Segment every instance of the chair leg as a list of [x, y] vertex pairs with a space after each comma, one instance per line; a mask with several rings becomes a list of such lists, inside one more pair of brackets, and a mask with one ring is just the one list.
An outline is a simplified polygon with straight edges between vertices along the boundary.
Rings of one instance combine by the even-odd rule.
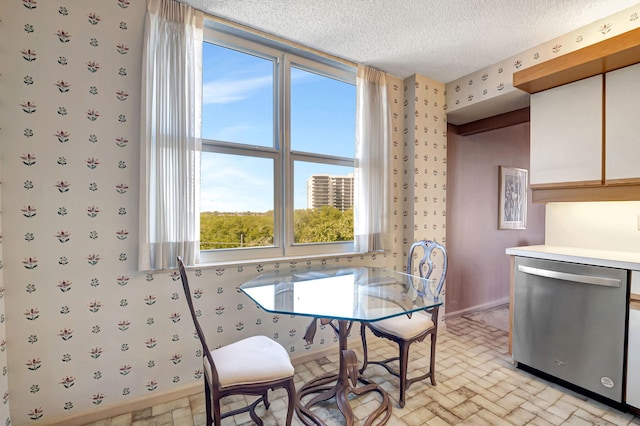
[[265, 409], [269, 409], [270, 405], [270, 403], [268, 397], [268, 390], [265, 390], [265, 391], [262, 398], [264, 403]]
[[291, 426], [293, 415], [295, 403], [294, 399], [295, 395], [295, 386], [292, 378], [288, 383], [286, 389], [288, 396], [288, 404], [286, 421], [285, 426]]
[[400, 389], [400, 395], [399, 404], [402, 409], [405, 405], [405, 398], [407, 387], [407, 378], [408, 360], [409, 348], [410, 344], [406, 342], [401, 342], [403, 343], [399, 343], [399, 367]]
[[364, 323], [360, 323], [360, 330], [363, 352], [363, 364], [359, 371], [360, 375], [364, 372], [368, 365], [368, 355], [366, 337], [366, 327]]
[[431, 383], [434, 387], [436, 385], [435, 372], [436, 347], [437, 332], [437, 328], [435, 329], [431, 335], [431, 340], [430, 363], [430, 371], [429, 369], [430, 375]]
[[216, 426], [220, 426], [222, 425], [221, 421], [222, 419], [220, 406], [220, 402], [219, 400], [215, 400], [214, 402], [213, 400], [213, 425]]
[[208, 382], [205, 376], [205, 396], [206, 418], [206, 425], [208, 426], [212, 426], [214, 420], [212, 414], [212, 399], [211, 390]]

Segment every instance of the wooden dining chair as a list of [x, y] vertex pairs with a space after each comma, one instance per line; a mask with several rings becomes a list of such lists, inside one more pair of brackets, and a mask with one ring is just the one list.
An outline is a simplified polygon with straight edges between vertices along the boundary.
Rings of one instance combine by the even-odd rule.
[[[369, 364], [377, 364], [382, 366], [390, 373], [400, 379], [399, 407], [404, 407], [406, 391], [412, 383], [430, 378], [432, 385], [436, 385], [435, 376], [435, 361], [439, 306], [413, 313], [410, 317], [403, 315], [373, 322], [361, 322], [361, 337], [364, 355], [363, 365], [359, 372], [363, 373]], [[440, 274], [433, 292], [434, 296], [439, 296], [445, 281], [447, 270], [447, 254], [444, 246], [434, 241], [422, 240], [412, 244], [409, 252], [407, 266], [407, 273], [413, 274], [413, 266], [414, 251], [419, 248], [423, 248], [423, 254], [418, 265], [418, 271], [420, 276], [427, 279], [432, 279], [431, 275], [436, 269]], [[431, 347], [429, 369], [427, 373], [414, 377], [408, 378], [408, 361], [410, 344], [423, 341], [427, 336], [431, 336]], [[375, 336], [387, 339], [397, 343], [399, 347], [399, 355], [391, 358], [377, 361], [368, 360], [366, 333], [368, 327]], [[434, 260], [435, 256], [440, 256], [438, 263], [442, 268], [434, 266]], [[397, 369], [395, 364], [396, 360], [398, 364]]]
[[[178, 265], [185, 295], [198, 337], [203, 347], [204, 380], [206, 407], [206, 425], [220, 426], [223, 418], [249, 411], [252, 421], [259, 425], [264, 424], [254, 410], [261, 401], [268, 410], [270, 404], [267, 394], [268, 390], [282, 388], [286, 390], [288, 395], [288, 404], [286, 426], [291, 425], [294, 407], [295, 388], [293, 376], [294, 370], [287, 352], [280, 344], [265, 336], [252, 336], [211, 351], [207, 343], [196, 314], [183, 261], [178, 256]], [[231, 395], [255, 395], [260, 397], [250, 405], [221, 414], [220, 399]]]

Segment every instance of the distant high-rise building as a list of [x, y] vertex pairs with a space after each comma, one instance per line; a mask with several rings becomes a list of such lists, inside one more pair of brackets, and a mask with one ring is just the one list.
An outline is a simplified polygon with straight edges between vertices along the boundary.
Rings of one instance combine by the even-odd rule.
[[307, 208], [312, 209], [324, 206], [331, 206], [344, 211], [353, 208], [354, 190], [354, 177], [352, 173], [347, 176], [334, 176], [322, 174], [316, 174], [309, 177], [307, 181]]

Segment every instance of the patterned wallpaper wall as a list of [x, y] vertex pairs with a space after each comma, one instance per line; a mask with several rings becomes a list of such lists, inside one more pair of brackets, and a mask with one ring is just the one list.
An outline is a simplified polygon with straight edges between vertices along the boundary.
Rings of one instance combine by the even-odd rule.
[[[420, 75], [414, 75], [404, 81], [405, 98], [404, 103], [404, 151], [402, 180], [404, 201], [403, 208], [403, 237], [405, 245], [405, 256], [412, 242], [421, 239], [430, 239], [446, 245], [446, 197], [447, 153], [447, 125], [444, 107], [445, 98], [444, 93], [445, 89], [444, 84]], [[444, 320], [444, 305], [439, 312], [440, 320]], [[444, 287], [443, 296], [447, 295]]]
[[[446, 117], [444, 110], [444, 84], [420, 75], [414, 75], [404, 80], [387, 75], [390, 110], [392, 117], [392, 197], [391, 224], [393, 235], [393, 247], [390, 248], [391, 264], [402, 271], [406, 268], [408, 250], [414, 241], [422, 239], [430, 239], [446, 244], [446, 176], [447, 172]], [[444, 308], [440, 308], [441, 319], [444, 315]]]
[[[3, 259], [3, 244], [2, 221], [2, 216], [0, 213], [0, 366], [2, 373], [0, 380], [0, 395], [2, 395], [2, 404], [0, 404], [0, 423], [8, 426], [10, 423], [10, 411], [9, 396], [8, 377], [7, 354], [7, 345], [5, 319], [6, 317], [5, 312], [4, 287], [5, 289], [3, 268], [4, 264]], [[1, 152], [0, 155], [0, 212], [2, 212], [2, 184], [3, 176], [2, 171]], [[2, 69], [0, 69], [0, 80], [1, 78]], [[0, 134], [3, 132], [0, 127]]]
[[[160, 300], [145, 311], [145, 298], [167, 299], [167, 290], [149, 288], [158, 281], [147, 281], [134, 275], [136, 237], [138, 104], [142, 18], [144, 9], [143, 1], [114, 0], [105, 2], [13, 0], [2, 4], [2, 75], [0, 79], [2, 95], [3, 201], [4, 247], [4, 278], [6, 299], [9, 381], [12, 424], [22, 424], [100, 406], [167, 386], [165, 363], [173, 362], [167, 353], [186, 356], [182, 349], [170, 348], [159, 329], [179, 305], [168, 306]], [[169, 380], [194, 375], [178, 362]]]
[[[0, 142], [2, 146], [2, 245], [4, 257], [2, 275], [5, 299], [0, 299], [0, 320], [4, 319], [3, 303], [6, 299], [6, 345], [0, 323], [0, 363], [2, 367], [0, 417], [19, 425], [76, 415], [122, 401], [155, 395], [202, 381], [200, 351], [176, 271], [150, 274], [137, 273], [138, 153], [140, 62], [145, 0], [4, 0], [0, 12], [0, 94]], [[371, 264], [403, 268], [412, 227], [405, 228], [405, 211], [422, 210], [434, 202], [405, 196], [404, 175], [413, 172], [413, 158], [407, 157], [404, 118], [404, 81], [391, 79], [389, 90], [392, 113], [393, 148], [393, 246], [388, 253], [276, 263], [249, 264], [189, 270], [192, 285], [204, 324], [214, 324], [209, 333], [215, 347], [255, 334], [266, 334], [283, 344], [294, 358], [334, 347], [335, 338], [329, 327], [319, 331], [313, 345], [305, 345], [303, 337], [309, 319], [266, 314], [249, 302], [235, 287], [259, 273], [281, 268], [302, 269], [310, 265]], [[438, 195], [439, 210], [444, 210], [444, 196]], [[415, 178], [418, 184], [425, 175], [421, 171]]]
[[640, 4], [632, 7], [583, 27], [575, 31], [554, 39], [483, 69], [446, 84], [446, 111], [451, 113], [469, 106], [493, 99], [502, 96], [509, 96], [521, 91], [512, 86], [512, 77], [515, 72], [618, 35], [627, 32], [640, 26]]
[[[199, 349], [176, 272], [149, 274], [137, 273], [138, 151], [140, 60], [145, 0], [3, 0], [0, 12], [0, 141], [2, 148], [2, 275], [0, 285], [0, 381], [0, 418], [17, 425], [46, 421], [200, 382], [202, 374]], [[334, 346], [334, 338], [329, 328], [320, 330], [313, 345], [305, 345], [302, 338], [308, 319], [268, 315], [249, 302], [235, 287], [259, 273], [281, 268], [298, 269], [311, 265], [372, 264], [403, 268], [410, 242], [423, 237], [444, 241], [446, 220], [446, 131], [444, 86], [420, 75], [405, 80], [389, 79], [392, 120], [393, 190], [391, 204], [394, 247], [386, 254], [196, 269], [188, 271], [204, 324], [215, 324], [210, 333], [214, 347], [258, 333], [272, 337], [284, 345], [294, 358]], [[467, 78], [458, 91], [448, 89], [447, 104], [476, 102], [483, 96], [494, 95], [499, 85], [492, 73], [481, 71], [479, 77]], [[546, 57], [541, 49], [538, 59], [532, 51], [520, 58], [523, 66]], [[601, 22], [604, 37], [626, 30]], [[505, 75], [513, 71], [504, 65], [494, 75]], [[468, 86], [481, 91], [469, 100]], [[626, 17], [635, 27], [637, 14]]]
[[391, 115], [391, 141], [392, 145], [391, 150], [392, 162], [391, 167], [393, 175], [392, 175], [390, 208], [391, 216], [389, 224], [392, 235], [392, 245], [389, 249], [389, 254], [390, 258], [387, 264], [395, 269], [402, 270], [406, 267], [406, 250], [402, 232], [404, 225], [404, 217], [402, 213], [404, 208], [404, 193], [402, 184], [404, 148], [403, 137], [404, 139], [404, 120], [403, 113], [404, 93], [403, 88], [404, 84], [403, 80], [387, 74], [387, 93], [390, 113]]

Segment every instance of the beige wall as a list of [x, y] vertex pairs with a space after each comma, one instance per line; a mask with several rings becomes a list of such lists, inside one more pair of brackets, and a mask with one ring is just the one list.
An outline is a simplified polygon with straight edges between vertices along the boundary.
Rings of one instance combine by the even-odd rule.
[[[444, 112], [444, 84], [420, 75], [415, 75], [404, 80], [405, 97], [404, 108], [404, 151], [402, 175], [403, 195], [403, 227], [402, 231], [404, 247], [403, 259], [406, 264], [407, 252], [414, 241], [426, 239], [437, 241], [446, 245], [446, 235], [447, 213], [446, 204], [447, 182], [447, 159], [446, 116]], [[445, 308], [439, 310], [440, 319], [444, 319]], [[446, 301], [446, 283], [442, 295]]]
[[444, 100], [444, 84], [420, 75], [415, 75], [405, 80], [405, 154], [403, 176], [403, 185], [406, 199], [405, 206], [405, 237], [408, 242], [406, 250], [414, 240], [429, 239], [444, 243], [446, 235], [446, 199], [447, 177], [447, 157], [446, 116], [443, 110]]
[[454, 133], [454, 127], [450, 126], [448, 135], [447, 234], [447, 245], [450, 260], [447, 284], [446, 312], [449, 316], [507, 302], [509, 294], [509, 261], [504, 249], [509, 247], [544, 243], [544, 205], [532, 204], [529, 190], [527, 230], [498, 230], [498, 205], [499, 165], [529, 169], [529, 124], [525, 123], [464, 137]]
[[546, 230], [545, 243], [549, 245], [632, 252], [640, 252], [640, 201], [630, 201], [626, 202], [557, 203], [549, 203], [546, 208]]

